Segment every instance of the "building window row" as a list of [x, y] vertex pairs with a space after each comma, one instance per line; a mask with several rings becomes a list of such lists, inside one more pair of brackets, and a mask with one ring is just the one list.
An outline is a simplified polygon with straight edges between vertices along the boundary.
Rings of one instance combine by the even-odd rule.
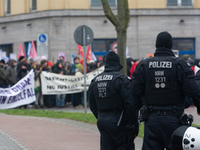
[[[11, 0], [5, 0], [5, 15], [9, 15], [11, 12]], [[37, 9], [37, 0], [30, 0], [30, 11], [36, 11]]]
[[[176, 6], [174, 7], [179, 6], [177, 7], [182, 6], [193, 6], [193, 0], [167, 0], [167, 6], [169, 7], [173, 6], [171, 7]], [[90, 0], [90, 7], [93, 8], [102, 8], [102, 5], [101, 0]], [[11, 12], [11, 0], [5, 0], [5, 15], [9, 15]], [[37, 9], [37, 0], [30, 0], [30, 11], [36, 11]], [[109, 5], [112, 7], [117, 7], [117, 0], [108, 0]]]
[[[167, 0], [167, 6], [193, 6], [193, 0]], [[90, 4], [91, 8], [99, 7], [103, 7], [102, 6], [101, 0], [90, 0]], [[117, 0], [108, 0], [109, 5], [112, 7], [116, 7], [117, 5]]]
[[167, 0], [167, 6], [193, 6], [193, 0]]
[[[91, 0], [90, 2], [90, 6], [93, 7], [102, 7], [102, 5], [101, 0]], [[116, 7], [117, 3], [117, 0], [108, 0], [108, 2], [111, 8], [112, 7]]]

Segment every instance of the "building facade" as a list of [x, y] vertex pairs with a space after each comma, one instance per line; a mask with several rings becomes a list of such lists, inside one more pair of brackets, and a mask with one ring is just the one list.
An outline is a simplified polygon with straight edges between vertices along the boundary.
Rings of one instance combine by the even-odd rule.
[[[34, 40], [37, 48], [37, 38], [38, 34], [48, 34], [48, 52], [49, 60], [56, 61], [58, 57], [58, 52], [64, 52], [67, 60], [71, 61], [71, 54], [78, 55], [77, 45], [74, 40], [74, 32], [77, 27], [81, 25], [87, 25], [94, 31], [94, 40], [92, 44], [92, 49], [95, 55], [105, 55], [110, 50], [112, 45], [116, 40], [117, 35], [114, 27], [105, 16], [101, 4], [101, 0], [0, 0], [0, 49], [7, 52], [7, 57], [11, 53], [18, 53], [20, 43], [27, 52], [29, 42]], [[174, 50], [179, 50], [179, 55], [189, 54], [193, 58], [200, 58], [200, 7], [200, 0], [129, 0], [130, 15], [131, 15], [127, 36], [127, 46], [129, 50], [129, 56], [136, 58], [143, 58], [155, 51], [155, 40], [158, 33], [162, 31], [168, 31], [173, 35]], [[116, 5], [117, 7], [117, 0], [108, 0], [109, 3], [115, 14], [117, 14]]]

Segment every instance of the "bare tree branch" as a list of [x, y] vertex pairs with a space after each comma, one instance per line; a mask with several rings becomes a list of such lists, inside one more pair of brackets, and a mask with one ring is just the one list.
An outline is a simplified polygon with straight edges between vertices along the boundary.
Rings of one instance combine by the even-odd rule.
[[113, 13], [109, 5], [107, 0], [101, 0], [105, 15], [111, 22], [115, 27], [119, 26], [119, 21], [115, 15]]
[[124, 26], [124, 14], [125, 16], [124, 11], [125, 13], [124, 8], [124, 0], [117, 0], [117, 2], [118, 8], [117, 6], [118, 12], [118, 19], [120, 24], [120, 28], [122, 28], [123, 30]]
[[130, 13], [129, 9], [128, 0], [124, 0], [124, 9], [125, 13], [124, 24], [125, 29], [127, 29], [129, 25], [130, 19]]

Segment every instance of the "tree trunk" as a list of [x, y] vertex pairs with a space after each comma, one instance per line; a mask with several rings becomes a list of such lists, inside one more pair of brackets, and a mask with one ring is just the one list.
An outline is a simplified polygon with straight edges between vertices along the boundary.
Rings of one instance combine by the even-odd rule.
[[117, 31], [117, 43], [118, 43], [117, 47], [118, 51], [118, 55], [120, 56], [120, 62], [123, 67], [123, 70], [122, 68], [121, 73], [126, 74], [127, 74], [127, 70], [126, 55], [126, 30], [120, 30], [116, 29]]
[[128, 0], [117, 0], [117, 4], [118, 16], [116, 17], [113, 13], [109, 5], [107, 0], [101, 0], [105, 15], [111, 22], [115, 27], [116, 28], [117, 36], [117, 41], [118, 47], [117, 45], [118, 53], [118, 54], [120, 58], [121, 66], [122, 64], [123, 68], [120, 73], [127, 74], [127, 70], [126, 55], [126, 48], [127, 32], [128, 24], [130, 20], [130, 14], [128, 4]]
[[123, 66], [123, 70], [122, 68], [121, 73], [126, 74], [127, 74], [127, 70], [126, 67], [127, 69], [126, 58], [126, 31], [124, 22], [125, 20], [125, 14], [124, 1], [126, 0], [117, 0], [117, 8], [118, 14], [119, 26], [116, 27], [117, 35], [117, 40], [118, 46], [117, 44], [118, 53], [120, 57], [120, 61], [122, 66]]

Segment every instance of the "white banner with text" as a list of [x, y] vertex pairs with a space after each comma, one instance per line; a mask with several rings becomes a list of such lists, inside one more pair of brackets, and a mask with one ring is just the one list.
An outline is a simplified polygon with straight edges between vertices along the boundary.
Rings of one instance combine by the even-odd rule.
[[29, 104], [35, 101], [36, 100], [34, 88], [34, 73], [32, 69], [28, 74], [17, 83], [13, 86], [9, 88], [0, 88], [0, 109], [5, 109], [16, 108], [16, 107]]
[[[80, 73], [75, 73], [77, 74], [73, 76], [67, 75], [61, 75], [53, 73], [43, 71], [41, 74], [42, 93], [44, 95], [64, 94], [78, 93], [84, 91], [84, 75]], [[88, 90], [88, 88], [90, 84], [92, 79], [97, 75], [103, 72], [104, 70], [104, 66], [101, 67], [91, 72], [86, 74], [86, 86]]]

